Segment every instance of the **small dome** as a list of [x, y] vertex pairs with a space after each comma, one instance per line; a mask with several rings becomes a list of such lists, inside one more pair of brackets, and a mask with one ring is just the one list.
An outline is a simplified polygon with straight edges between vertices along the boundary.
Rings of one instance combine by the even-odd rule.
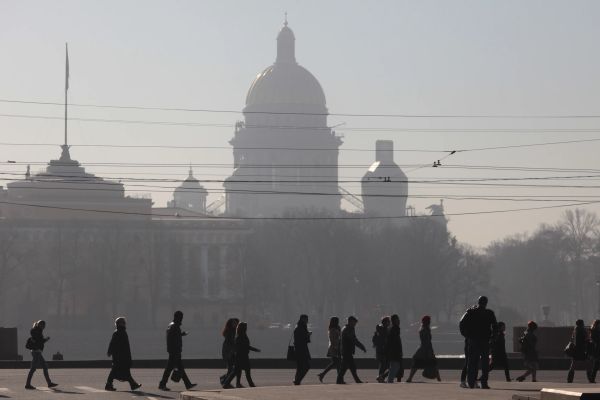
[[175, 189], [175, 193], [185, 192], [189, 192], [201, 194], [209, 193], [207, 191], [199, 182], [193, 175], [192, 169], [190, 168], [188, 177], [182, 183], [182, 184]]

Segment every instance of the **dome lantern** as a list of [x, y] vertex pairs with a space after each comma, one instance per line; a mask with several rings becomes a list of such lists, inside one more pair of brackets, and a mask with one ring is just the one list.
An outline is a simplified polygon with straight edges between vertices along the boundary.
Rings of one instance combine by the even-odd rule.
[[279, 33], [277, 37], [277, 52], [276, 63], [296, 63], [295, 54], [295, 37], [293, 31], [288, 27], [287, 16], [287, 12], [286, 15], [284, 25]]

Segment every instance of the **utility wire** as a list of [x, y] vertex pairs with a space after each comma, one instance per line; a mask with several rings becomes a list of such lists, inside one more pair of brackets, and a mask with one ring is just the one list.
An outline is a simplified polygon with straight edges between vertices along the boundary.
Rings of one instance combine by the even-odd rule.
[[[525, 115], [521, 114], [426, 114], [379, 113], [315, 113], [293, 112], [251, 111], [245, 111], [226, 109], [198, 108], [163, 107], [96, 104], [72, 103], [68, 106], [75, 107], [96, 108], [119, 109], [160, 111], [194, 112], [211, 113], [242, 114], [288, 115], [325, 116], [354, 117], [406, 118], [470, 118], [493, 119], [591, 119], [600, 118], [600, 114], [596, 115], [590, 114], [566, 114], [562, 115], [552, 114]], [[45, 101], [39, 101], [16, 99], [0, 99], [0, 102], [7, 103], [30, 104], [41, 105], [64, 106], [65, 103]]]
[[[187, 216], [183, 219], [206, 219], [229, 220], [369, 220], [402, 219], [431, 218], [438, 218], [443, 216], [419, 215], [409, 216], [405, 215], [401, 216], [367, 216], [363, 215], [340, 217], [293, 217], [289, 216], [283, 217], [220, 217], [207, 215], [205, 216]], [[149, 213], [108, 210], [66, 207], [4, 201], [0, 201], [0, 204], [28, 207], [80, 212], [86, 212], [127, 215], [174, 218], [174, 215], [155, 214]], [[599, 204], [600, 200], [557, 205], [542, 206], [536, 207], [518, 208], [498, 210], [476, 211], [446, 214], [442, 217], [494, 214], [507, 213], [548, 209], [572, 207], [578, 207], [584, 205]]]

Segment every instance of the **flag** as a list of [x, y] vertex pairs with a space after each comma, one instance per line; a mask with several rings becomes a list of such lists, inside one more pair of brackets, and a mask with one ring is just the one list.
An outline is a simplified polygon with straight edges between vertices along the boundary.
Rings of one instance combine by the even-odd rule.
[[66, 50], [66, 66], [65, 85], [65, 91], [67, 91], [69, 87], [69, 66], [68, 49], [68, 45], [67, 43], [65, 44]]

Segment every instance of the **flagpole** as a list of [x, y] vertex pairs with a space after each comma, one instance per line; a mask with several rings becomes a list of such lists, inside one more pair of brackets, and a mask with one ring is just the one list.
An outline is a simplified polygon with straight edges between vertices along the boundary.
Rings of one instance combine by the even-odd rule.
[[65, 68], [66, 66], [65, 75], [65, 101], [64, 120], [65, 118], [64, 125], [64, 145], [66, 146], [68, 145], [67, 128], [67, 96], [68, 88], [69, 72], [68, 51], [68, 43], [65, 43], [66, 55], [66, 63]]

